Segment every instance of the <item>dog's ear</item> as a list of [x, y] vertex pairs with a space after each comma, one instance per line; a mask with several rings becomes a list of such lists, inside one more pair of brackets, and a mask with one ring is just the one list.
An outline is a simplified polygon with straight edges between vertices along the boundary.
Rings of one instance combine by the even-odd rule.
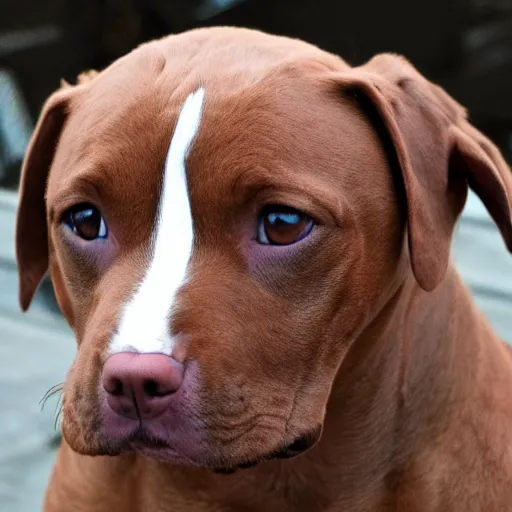
[[416, 280], [423, 289], [430, 291], [443, 279], [449, 262], [451, 241], [456, 221], [464, 206], [469, 185], [481, 199], [500, 230], [508, 249], [512, 251], [512, 179], [509, 168], [496, 146], [467, 121], [465, 110], [441, 88], [428, 81], [402, 57], [382, 53], [361, 67], [352, 69], [337, 76], [336, 81], [347, 92], [365, 96], [371, 103], [390, 137], [403, 178], [407, 204], [408, 241], [412, 267]]
[[30, 140], [22, 167], [21, 174], [16, 233], [16, 251], [19, 279], [19, 297], [21, 308], [27, 310], [38, 287], [48, 268], [48, 236], [45, 199], [47, 180], [60, 134], [66, 119], [71, 98], [74, 94], [75, 88], [71, 86], [65, 86], [60, 89], [49, 98], [43, 108], [40, 117]]

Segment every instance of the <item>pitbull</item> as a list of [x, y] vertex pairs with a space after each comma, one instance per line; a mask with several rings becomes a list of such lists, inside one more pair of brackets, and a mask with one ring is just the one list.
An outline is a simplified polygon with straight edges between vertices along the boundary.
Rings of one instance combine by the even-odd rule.
[[512, 357], [477, 307], [450, 260], [451, 238], [470, 186], [482, 200], [512, 250], [511, 172], [497, 148], [467, 120], [465, 109], [400, 56], [382, 53], [358, 68], [305, 42], [238, 28], [208, 28], [174, 35], [144, 44], [103, 71], [81, 74], [76, 85], [64, 84], [47, 100], [30, 143], [22, 170], [16, 240], [21, 306], [26, 311], [43, 276], [49, 271], [61, 311], [76, 335], [77, 352], [63, 387], [62, 443], [44, 502], [47, 512], [259, 511], [428, 512], [512, 510]]

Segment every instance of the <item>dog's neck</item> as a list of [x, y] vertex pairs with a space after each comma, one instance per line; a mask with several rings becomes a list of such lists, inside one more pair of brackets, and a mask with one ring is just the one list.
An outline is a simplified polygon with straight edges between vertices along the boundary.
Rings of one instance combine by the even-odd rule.
[[[220, 510], [254, 510], [279, 511], [296, 509], [299, 505], [305, 510], [328, 510], [330, 505], [346, 510], [379, 510], [378, 506], [396, 506], [406, 474], [430, 441], [438, 437], [471, 395], [471, 382], [481, 361], [480, 339], [486, 338], [476, 334], [490, 328], [475, 307], [469, 293], [454, 270], [450, 269], [439, 289], [431, 293], [424, 293], [410, 277], [353, 345], [339, 370], [327, 408], [322, 439], [306, 454], [287, 461], [270, 461], [252, 469], [241, 470], [231, 475], [219, 475], [203, 470], [168, 466], [133, 455], [123, 457], [123, 473], [134, 485], [126, 485], [127, 492], [123, 510], [130, 510], [135, 502], [129, 491], [145, 494], [136, 500], [144, 505], [141, 510], [155, 509], [167, 502], [189, 504], [191, 509], [201, 511], [200, 497], [205, 495], [205, 510], [213, 510], [212, 503], [217, 502]], [[118, 506], [120, 497], [108, 492], [108, 467], [115, 465], [119, 468], [120, 458], [95, 457], [82, 462], [87, 466], [100, 466], [102, 471], [90, 473], [91, 478], [100, 479], [113, 505]], [[119, 486], [119, 473], [112, 470], [110, 485]], [[61, 457], [74, 458], [68, 447], [63, 447]], [[168, 489], [171, 482], [173, 489], [166, 498], [161, 489]], [[60, 461], [59, 468], [65, 472], [66, 461]]]
[[307, 461], [323, 478], [307, 481], [328, 482], [324, 491], [335, 499], [340, 510], [416, 510], [402, 491], [416, 489], [421, 504], [430, 500], [420, 497], [430, 486], [425, 453], [433, 453], [436, 442], [440, 451], [452, 442], [446, 439], [446, 432], [458, 431], [447, 427], [461, 421], [461, 411], [469, 409], [466, 405], [475, 399], [477, 374], [484, 380], [488, 374], [489, 360], [500, 360], [502, 348], [484, 317], [478, 310], [469, 291], [454, 268], [450, 267], [445, 279], [437, 289], [429, 293], [420, 289], [412, 276], [407, 279], [353, 345], [341, 366], [328, 404], [323, 435], [319, 445], [297, 462], [307, 469]]

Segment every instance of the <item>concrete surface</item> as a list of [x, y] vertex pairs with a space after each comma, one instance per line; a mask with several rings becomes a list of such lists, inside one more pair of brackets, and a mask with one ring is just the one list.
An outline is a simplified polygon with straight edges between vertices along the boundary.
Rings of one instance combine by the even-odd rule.
[[70, 331], [58, 314], [49, 310], [39, 295], [29, 313], [25, 315], [20, 312], [17, 299], [17, 278], [14, 260], [14, 218], [16, 195], [0, 191], [0, 512], [34, 512], [41, 509], [41, 500], [53, 462], [55, 453], [52, 442], [57, 432], [54, 427], [57, 396], [50, 399], [42, 412], [40, 401], [46, 391], [55, 384], [62, 382], [74, 352], [74, 341]]
[[[42, 496], [56, 454], [52, 442], [55, 436], [54, 426], [56, 398], [51, 399], [42, 413], [38, 402], [50, 387], [62, 381], [74, 353], [74, 343], [71, 333], [62, 320], [39, 296], [28, 314], [24, 315], [18, 311], [16, 271], [14, 261], [14, 216], [17, 195], [0, 191], [0, 512], [33, 512], [40, 509]], [[504, 339], [512, 343], [512, 262], [497, 232], [480, 203], [474, 196], [470, 196], [454, 245], [454, 260], [473, 290], [479, 304]]]

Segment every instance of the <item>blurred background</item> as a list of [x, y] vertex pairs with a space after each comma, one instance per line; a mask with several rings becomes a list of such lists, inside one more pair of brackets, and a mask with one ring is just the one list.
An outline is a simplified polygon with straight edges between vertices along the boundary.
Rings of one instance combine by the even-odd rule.
[[[56, 307], [50, 282], [44, 283], [30, 312], [24, 316], [18, 311], [16, 270], [14, 256], [14, 224], [20, 164], [33, 127], [45, 98], [58, 87], [61, 77], [74, 84], [78, 72], [92, 68], [101, 69], [142, 42], [149, 39], [199, 26], [220, 25], [239, 25], [304, 39], [341, 56], [354, 65], [362, 63], [377, 52], [390, 51], [404, 54], [430, 79], [439, 83], [469, 109], [473, 122], [496, 142], [510, 163], [512, 156], [512, 0], [133, 0], [0, 0], [0, 512], [25, 512], [39, 510], [59, 440], [55, 425], [56, 397], [41, 411], [39, 401], [50, 387], [62, 381], [74, 352], [74, 342]], [[482, 308], [503, 338], [512, 343], [512, 262], [496, 230], [478, 199], [471, 195], [458, 228], [453, 250], [455, 261]]]

